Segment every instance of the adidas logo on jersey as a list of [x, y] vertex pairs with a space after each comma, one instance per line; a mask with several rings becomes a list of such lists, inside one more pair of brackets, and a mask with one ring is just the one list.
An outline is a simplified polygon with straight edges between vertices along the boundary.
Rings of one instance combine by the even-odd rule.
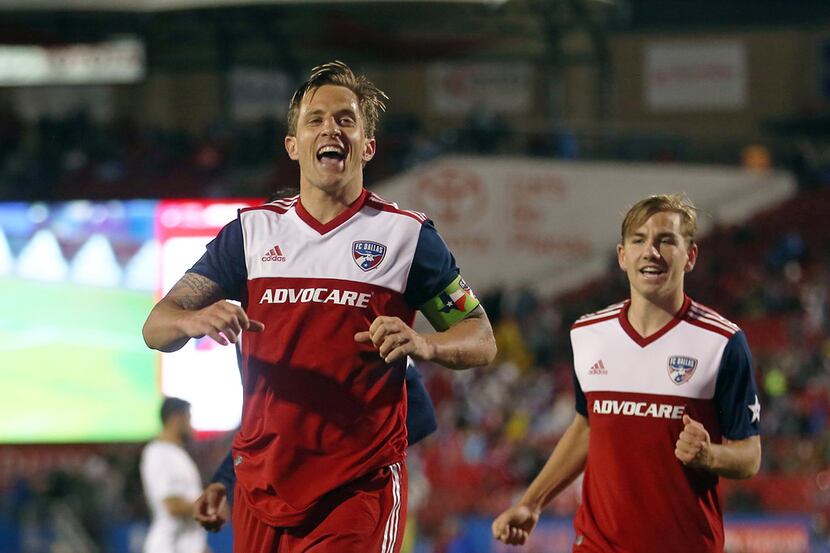
[[264, 262], [275, 261], [282, 262], [287, 261], [279, 245], [276, 245], [264, 254], [261, 260]]
[[593, 364], [589, 370], [588, 375], [606, 375], [609, 373], [606, 369], [602, 360], [600, 360]]

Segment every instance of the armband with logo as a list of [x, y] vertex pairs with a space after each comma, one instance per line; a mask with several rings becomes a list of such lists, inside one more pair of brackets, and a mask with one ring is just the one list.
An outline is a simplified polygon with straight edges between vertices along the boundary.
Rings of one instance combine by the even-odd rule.
[[479, 301], [459, 274], [447, 287], [436, 296], [421, 306], [420, 310], [435, 329], [442, 332], [467, 317], [474, 309], [480, 305]]

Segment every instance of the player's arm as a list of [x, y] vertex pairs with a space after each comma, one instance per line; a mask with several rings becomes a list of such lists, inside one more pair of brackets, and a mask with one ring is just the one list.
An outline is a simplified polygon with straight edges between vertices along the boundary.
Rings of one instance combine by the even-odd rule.
[[722, 444], [714, 444], [712, 454], [710, 470], [726, 478], [739, 479], [749, 478], [757, 474], [760, 468], [762, 451], [760, 437], [756, 435], [743, 440], [727, 440]]
[[463, 319], [452, 324], [447, 330], [423, 335], [426, 346], [426, 353], [425, 360], [432, 361], [453, 369], [463, 369], [471, 367], [487, 365], [492, 362], [496, 355], [496, 344], [491, 325], [483, 307], [479, 305]]
[[563, 490], [584, 470], [588, 452], [588, 442], [590, 429], [587, 418], [577, 412], [572, 422], [560, 440], [543, 468], [528, 488], [519, 503], [527, 506], [536, 512], [540, 512], [547, 504]]
[[715, 473], [723, 477], [734, 479], [745, 479], [754, 476], [759, 471], [761, 460], [761, 446], [760, 437], [756, 435], [740, 440], [726, 440], [721, 444], [712, 444], [708, 432], [702, 424], [692, 419], [688, 415], [684, 415], [684, 429], [679, 436], [676, 446], [675, 455], [686, 466], [707, 470]]
[[261, 331], [265, 328], [261, 323], [249, 320], [243, 309], [235, 304], [225, 301], [226, 298], [239, 299], [236, 291], [242, 289], [247, 278], [247, 270], [244, 263], [241, 225], [238, 219], [226, 225], [207, 247], [204, 255], [173, 287], [167, 295], [157, 303], [149, 315], [143, 329], [144, 340], [149, 347], [167, 352], [179, 350], [189, 339], [208, 336], [221, 345], [236, 342], [239, 335], [243, 330]]
[[431, 361], [455, 369], [462, 369], [489, 364], [495, 357], [496, 347], [491, 325], [477, 298], [461, 277], [454, 258], [431, 221], [427, 220], [421, 226], [403, 297], [411, 307], [421, 311], [437, 332], [421, 334], [416, 332], [399, 318], [383, 316], [375, 318], [368, 330], [355, 335], [355, 341], [373, 344], [383, 359], [390, 363], [409, 355], [415, 360]]
[[165, 507], [172, 516], [179, 518], [189, 518], [193, 516], [194, 508], [194, 504], [179, 496], [171, 496], [163, 499], [163, 503]]
[[243, 330], [261, 331], [265, 328], [262, 323], [250, 320], [241, 307], [225, 300], [219, 285], [204, 276], [189, 272], [184, 275], [163, 299], [159, 301], [150, 313], [143, 329], [144, 342], [150, 347], [165, 352], [177, 351], [191, 338], [200, 338], [207, 335], [221, 345], [235, 343]]
[[584, 470], [588, 452], [588, 442], [590, 430], [587, 418], [577, 412], [571, 424], [557, 444], [545, 465], [517, 503], [499, 515], [492, 524], [493, 537], [510, 545], [520, 545], [525, 543], [536, 524], [544, 507], [561, 492]]
[[387, 363], [391, 363], [404, 357], [409, 356], [418, 361], [430, 361], [457, 370], [486, 365], [492, 362], [496, 354], [496, 347], [491, 326], [483, 309], [479, 305], [468, 317], [442, 332], [423, 334], [417, 332], [398, 317], [380, 316], [373, 321], [368, 331], [358, 332], [355, 336], [356, 342], [372, 342]]

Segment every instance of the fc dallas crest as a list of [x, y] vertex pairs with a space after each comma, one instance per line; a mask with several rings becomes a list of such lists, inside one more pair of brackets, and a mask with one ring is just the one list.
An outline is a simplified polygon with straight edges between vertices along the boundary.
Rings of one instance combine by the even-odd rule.
[[690, 380], [694, 373], [698, 363], [697, 359], [684, 356], [670, 356], [668, 360], [668, 372], [671, 379], [675, 384], [679, 385], [684, 384]]
[[372, 241], [355, 241], [352, 245], [352, 254], [355, 262], [361, 270], [368, 271], [377, 268], [384, 258], [386, 251], [386, 246], [382, 244]]

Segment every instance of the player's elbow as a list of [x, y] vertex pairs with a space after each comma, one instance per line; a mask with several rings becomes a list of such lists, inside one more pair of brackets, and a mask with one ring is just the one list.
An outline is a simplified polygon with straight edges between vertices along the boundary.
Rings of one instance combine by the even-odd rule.
[[492, 364], [496, 357], [497, 353], [497, 348], [495, 339], [492, 332], [488, 327], [487, 331], [481, 333], [475, 348], [474, 355], [462, 362], [454, 364], [451, 368], [458, 369], [464, 369], [476, 367], [484, 367]]
[[152, 349], [159, 349], [154, 339], [151, 321], [151, 317], [148, 317], [143, 326], [142, 331], [142, 336], [146, 346]]
[[466, 320], [477, 326], [475, 333], [477, 339], [476, 356], [475, 362], [470, 364], [470, 366], [486, 366], [492, 364], [496, 357], [497, 353], [497, 346], [493, 330], [488, 317], [481, 306], [478, 306], [471, 316]]
[[455, 370], [461, 370], [490, 365], [495, 359], [497, 352], [496, 341], [490, 324], [482, 310], [481, 314], [474, 315], [463, 321], [466, 335], [460, 342], [449, 343], [439, 347], [440, 352], [433, 357], [444, 360], [439, 363]]
[[758, 462], [748, 466], [744, 467], [739, 471], [734, 474], [733, 479], [742, 480], [748, 479], [754, 476], [759, 472], [760, 468], [760, 459]]
[[760, 443], [758, 443], [757, 448], [757, 452], [753, 456], [750, 463], [748, 464], [747, 469], [743, 478], [746, 479], [750, 478], [754, 476], [759, 472], [761, 465], [761, 450]]
[[483, 365], [489, 365], [493, 363], [497, 355], [497, 347], [495, 338], [492, 332], [489, 332], [486, 336], [482, 349], [482, 353], [484, 360]]
[[154, 319], [152, 312], [145, 322], [142, 329], [142, 336], [145, 343], [149, 348], [166, 353], [177, 351], [182, 348], [189, 339], [188, 337], [170, 342], [164, 342], [160, 337], [160, 330], [156, 321]]
[[747, 479], [756, 475], [760, 470], [762, 454], [760, 440], [756, 438], [751, 440], [746, 444], [747, 450], [745, 461], [737, 472], [734, 477], [736, 479]]
[[152, 349], [166, 352], [165, 345], [158, 340], [158, 333], [154, 323], [152, 313], [145, 322], [142, 329], [142, 336], [147, 347]]

